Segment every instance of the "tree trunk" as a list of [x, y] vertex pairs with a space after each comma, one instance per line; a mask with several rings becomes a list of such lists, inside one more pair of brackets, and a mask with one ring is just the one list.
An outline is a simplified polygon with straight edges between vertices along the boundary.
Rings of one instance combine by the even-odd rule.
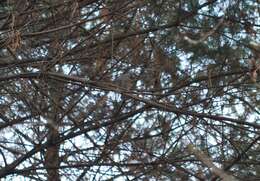
[[47, 139], [48, 142], [50, 146], [47, 148], [45, 156], [45, 166], [47, 171], [48, 177], [48, 181], [58, 181], [60, 180], [59, 169], [60, 164], [59, 157], [59, 145], [54, 143], [57, 142], [55, 141], [59, 138], [59, 134], [58, 130], [52, 127], [50, 127], [49, 130], [49, 135]]

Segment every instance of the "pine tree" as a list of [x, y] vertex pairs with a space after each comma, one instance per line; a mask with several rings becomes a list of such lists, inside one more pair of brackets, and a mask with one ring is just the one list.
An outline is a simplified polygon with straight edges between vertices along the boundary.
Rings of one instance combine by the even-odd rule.
[[9, 0], [0, 2], [0, 108], [0, 177], [9, 179], [25, 178], [29, 180], [217, 180], [260, 180], [259, 171], [259, 98], [260, 81], [259, 0], [209, 0], [205, 1], [195, 0], [80, 0], [76, 1], [72, 0]]

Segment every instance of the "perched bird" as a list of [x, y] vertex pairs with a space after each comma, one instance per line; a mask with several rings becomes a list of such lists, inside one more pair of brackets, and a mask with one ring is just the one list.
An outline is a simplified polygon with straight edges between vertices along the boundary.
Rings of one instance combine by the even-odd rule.
[[123, 74], [122, 74], [117, 78], [115, 82], [116, 82], [116, 83], [119, 87], [124, 89], [129, 90], [132, 88], [133, 84], [133, 79], [131, 79], [131, 75], [129, 73], [125, 73]]

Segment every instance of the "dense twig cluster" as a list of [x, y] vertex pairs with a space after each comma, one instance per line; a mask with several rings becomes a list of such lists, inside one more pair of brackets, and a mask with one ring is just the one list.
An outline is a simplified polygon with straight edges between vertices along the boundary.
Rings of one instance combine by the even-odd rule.
[[[253, 55], [255, 68], [259, 66], [258, 50], [253, 48], [249, 42], [259, 40], [259, 11], [257, 2], [249, 1], [225, 1], [210, 0], [206, 1], [166, 0], [159, 1], [123, 0], [8, 0], [0, 2], [0, 104], [1, 108], [0, 115], [0, 178], [27, 177], [33, 180], [113, 180], [117, 179], [132, 180], [161, 180], [165, 179], [184, 180], [191, 178], [202, 180], [230, 177], [259, 179], [259, 161], [257, 157], [259, 137], [259, 85], [258, 69], [253, 69], [250, 62]], [[212, 161], [207, 158], [203, 159], [187, 150], [187, 145], [191, 145], [194, 150], [202, 150]], [[204, 161], [211, 164], [218, 163], [213, 172]]]

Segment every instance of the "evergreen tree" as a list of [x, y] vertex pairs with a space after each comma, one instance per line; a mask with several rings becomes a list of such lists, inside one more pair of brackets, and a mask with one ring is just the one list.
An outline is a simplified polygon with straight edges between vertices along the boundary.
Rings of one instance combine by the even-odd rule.
[[0, 177], [8, 179], [23, 178], [31, 180], [190, 180], [260, 180], [259, 168], [260, 91], [260, 23], [260, 0], [92, 0], [7, 0], [0, 2], [0, 131]]

